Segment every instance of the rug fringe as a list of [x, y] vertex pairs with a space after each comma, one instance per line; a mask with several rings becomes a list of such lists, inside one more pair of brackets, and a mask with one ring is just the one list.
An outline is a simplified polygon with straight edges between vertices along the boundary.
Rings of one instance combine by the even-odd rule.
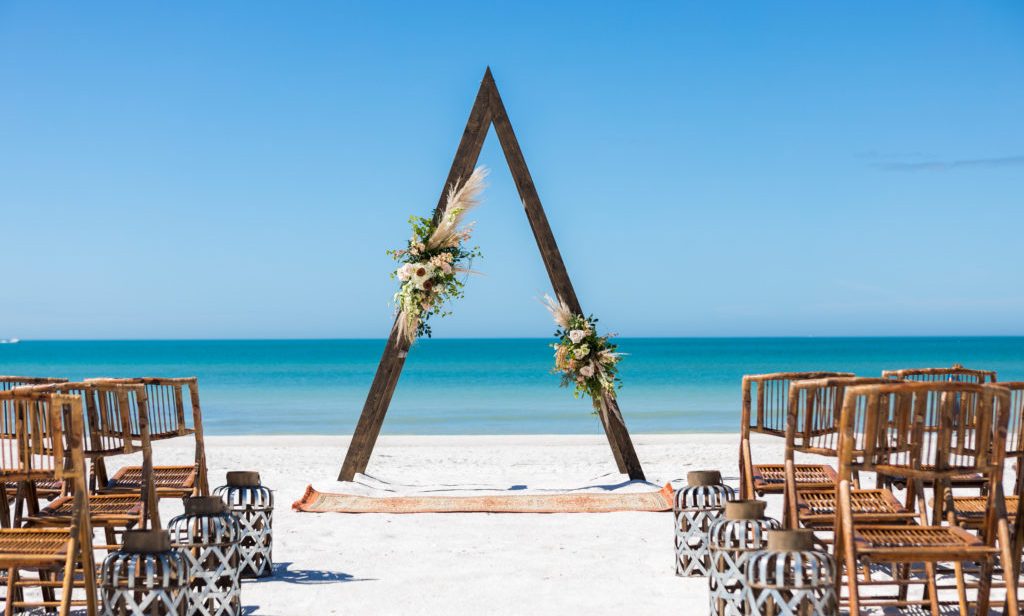
[[296, 511], [309, 511], [308, 505], [318, 493], [311, 484], [308, 484], [302, 497], [292, 503], [292, 509]]

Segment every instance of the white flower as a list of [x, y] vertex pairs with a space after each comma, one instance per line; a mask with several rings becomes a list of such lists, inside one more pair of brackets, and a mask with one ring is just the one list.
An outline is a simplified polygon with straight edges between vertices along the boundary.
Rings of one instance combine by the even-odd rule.
[[407, 281], [411, 279], [413, 275], [414, 265], [407, 263], [400, 266], [396, 272], [396, 275], [400, 281]]
[[571, 330], [568, 335], [573, 344], [578, 344], [587, 336], [587, 332], [583, 330]]
[[583, 359], [589, 354], [590, 350], [588, 345], [585, 344], [574, 350], [574, 356], [578, 359]]
[[593, 376], [595, 371], [593, 365], [589, 364], [580, 369], [579, 372], [583, 377], [589, 378]]
[[410, 279], [417, 288], [422, 290], [432, 285], [425, 286], [425, 283], [432, 279], [434, 272], [434, 267], [429, 263], [417, 263], [412, 266], [411, 276]]

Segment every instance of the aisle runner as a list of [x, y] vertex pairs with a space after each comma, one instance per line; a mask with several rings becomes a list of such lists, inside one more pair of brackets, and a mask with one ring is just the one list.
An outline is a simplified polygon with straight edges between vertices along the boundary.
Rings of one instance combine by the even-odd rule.
[[568, 493], [470, 496], [407, 496], [375, 497], [338, 493], [322, 493], [308, 486], [303, 497], [291, 505], [296, 511], [313, 512], [365, 513], [388, 513], [397, 514], [420, 513], [454, 513], [477, 512], [512, 513], [600, 513], [626, 511], [640, 511], [659, 512], [672, 510], [673, 493], [671, 485], [667, 484], [658, 492], [606, 493]]

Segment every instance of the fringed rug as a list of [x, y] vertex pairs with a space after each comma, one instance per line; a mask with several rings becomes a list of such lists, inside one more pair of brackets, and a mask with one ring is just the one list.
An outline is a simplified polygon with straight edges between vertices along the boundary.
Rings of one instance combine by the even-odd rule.
[[604, 493], [578, 492], [573, 493], [465, 496], [398, 496], [376, 497], [338, 493], [325, 493], [308, 486], [303, 497], [292, 505], [294, 510], [307, 512], [372, 513], [407, 514], [416, 513], [458, 513], [479, 512], [502, 513], [600, 513], [630, 511], [655, 512], [671, 511], [674, 491], [668, 483], [662, 490], [653, 492]]

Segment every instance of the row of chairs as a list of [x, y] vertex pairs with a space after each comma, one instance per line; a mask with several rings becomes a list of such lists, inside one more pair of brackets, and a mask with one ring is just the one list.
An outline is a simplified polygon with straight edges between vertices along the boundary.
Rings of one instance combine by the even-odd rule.
[[[1015, 515], [1022, 484], [1020, 462], [1024, 457], [1021, 418], [1024, 405], [1024, 383], [997, 383], [995, 372], [954, 368], [887, 371], [880, 377], [857, 377], [849, 373], [781, 373], [743, 378], [743, 418], [740, 452], [741, 496], [782, 494], [785, 525], [814, 529], [831, 548], [845, 573], [849, 610], [855, 615], [862, 606], [906, 607], [923, 604], [936, 614], [941, 610], [939, 591], [955, 589], [960, 612], [967, 614], [968, 590], [976, 590], [977, 613], [988, 613], [993, 574], [1000, 567], [1006, 591], [1004, 606], [1008, 613], [1017, 614], [1017, 590], [1024, 539], [1023, 517]], [[786, 439], [783, 462], [759, 465], [752, 460], [750, 436], [753, 432]], [[1003, 473], [1006, 458], [1019, 461], [1013, 496], [1004, 496]], [[950, 562], [956, 585], [941, 586], [936, 576]], [[797, 463], [796, 455], [832, 458], [838, 465]], [[897, 586], [894, 598], [861, 592], [875, 586]], [[925, 586], [920, 599], [909, 599], [908, 588], [914, 583]], [[976, 567], [977, 581], [968, 583], [964, 566]], [[924, 576], [912, 576], [911, 564], [924, 564]], [[888, 566], [884, 580], [875, 576], [879, 562]], [[867, 489], [861, 480], [874, 474], [876, 486]]]
[[[6, 572], [5, 614], [23, 609], [57, 608], [63, 613], [73, 605], [84, 604], [91, 615], [96, 608], [95, 575], [85, 575], [84, 571], [95, 571], [94, 549], [119, 549], [118, 535], [133, 528], [161, 528], [159, 499], [209, 494], [197, 378], [92, 379], [80, 382], [49, 378], [0, 377], [0, 479], [4, 482], [5, 496], [0, 501], [0, 568]], [[193, 464], [154, 466], [152, 441], [183, 437], [195, 439]], [[108, 470], [129, 454], [141, 454], [142, 465], [123, 465], [111, 475]], [[93, 544], [93, 529], [104, 530], [106, 544]], [[85, 599], [72, 601], [72, 585], [85, 589]], [[38, 587], [37, 595], [27, 599], [26, 588]]]

